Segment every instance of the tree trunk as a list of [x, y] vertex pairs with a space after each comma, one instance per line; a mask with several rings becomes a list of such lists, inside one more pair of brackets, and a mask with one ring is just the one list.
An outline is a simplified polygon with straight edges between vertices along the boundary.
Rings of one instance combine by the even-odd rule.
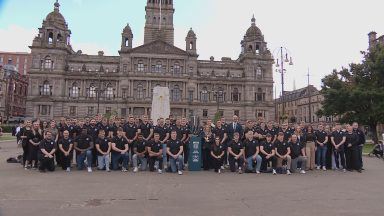
[[372, 141], [373, 139], [374, 144], [378, 144], [378, 140], [377, 127], [377, 123], [373, 123], [369, 125], [370, 128], [372, 132]]

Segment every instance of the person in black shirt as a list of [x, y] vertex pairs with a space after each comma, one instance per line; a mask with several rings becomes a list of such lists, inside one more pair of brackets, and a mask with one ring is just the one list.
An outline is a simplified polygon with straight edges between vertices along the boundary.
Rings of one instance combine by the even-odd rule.
[[143, 121], [140, 126], [141, 134], [142, 134], [144, 139], [147, 141], [151, 140], [153, 135], [154, 130], [152, 124], [148, 121], [148, 117], [147, 116], [143, 116]]
[[57, 144], [56, 143], [52, 138], [52, 134], [50, 131], [46, 131], [45, 134], [45, 139], [42, 140], [39, 144], [39, 150], [40, 150], [38, 154], [39, 162], [40, 162], [39, 169], [40, 172], [44, 172], [47, 170], [51, 172], [55, 170], [54, 158], [54, 154], [57, 148]]
[[[202, 145], [203, 169], [205, 170], [209, 170], [211, 165], [211, 149], [214, 143], [215, 137], [214, 139], [214, 135], [211, 131], [211, 126], [207, 125], [206, 125], [204, 130], [202, 134], [202, 138], [201, 141]], [[218, 140], [220, 140], [219, 136], [218, 138], [217, 136]]]
[[148, 151], [149, 161], [149, 169], [152, 173], [155, 169], [155, 165], [157, 161], [158, 163], [157, 169], [159, 174], [163, 173], [162, 172], [163, 167], [163, 163], [162, 156], [163, 158], [162, 149], [162, 144], [160, 140], [160, 136], [158, 133], [154, 133], [154, 137], [153, 141], [149, 141], [148, 148], [147, 146]]
[[211, 152], [210, 152], [212, 159], [212, 165], [214, 169], [215, 172], [221, 173], [221, 167], [223, 163], [223, 159], [225, 152], [225, 147], [222, 145], [219, 137], [217, 137], [216, 136], [214, 145], [211, 148]]
[[23, 161], [23, 165], [27, 170], [28, 166], [27, 160], [28, 156], [28, 146], [29, 148], [28, 134], [30, 134], [32, 129], [31, 130], [32, 123], [30, 120], [26, 120], [25, 122], [25, 126], [24, 127], [20, 129], [19, 136], [21, 140], [21, 144], [23, 151], [22, 157]]
[[225, 167], [223, 166], [227, 164], [228, 154], [227, 150], [228, 146], [228, 144], [233, 140], [228, 140], [228, 132], [227, 128], [224, 128], [222, 122], [217, 120], [216, 127], [212, 129], [212, 133], [214, 134], [215, 138], [218, 137], [220, 138], [221, 142], [221, 144], [225, 147], [225, 151], [226, 151], [224, 155], [223, 161], [223, 165], [222, 169], [223, 168]]
[[353, 131], [353, 127], [351, 125], [347, 125], [346, 139], [345, 143], [346, 151], [345, 149], [346, 159], [346, 166], [348, 171], [356, 170], [360, 173], [362, 172], [361, 165], [359, 157], [359, 147], [360, 139], [358, 134]]
[[66, 172], [70, 172], [70, 164], [72, 155], [73, 145], [73, 138], [72, 140], [69, 136], [69, 131], [67, 130], [66, 129], [63, 133], [63, 137], [59, 140], [58, 145], [59, 143], [59, 150], [61, 151], [62, 157], [62, 169], [68, 171]]
[[334, 155], [336, 166], [337, 169], [341, 169], [339, 164], [339, 160], [340, 158], [341, 165], [343, 168], [344, 173], [346, 171], [345, 152], [344, 144], [346, 140], [345, 132], [341, 131], [341, 127], [340, 124], [336, 124], [335, 129], [336, 130], [332, 132], [331, 137], [331, 142], [333, 146]]
[[132, 171], [136, 173], [138, 170], [138, 160], [140, 163], [140, 169], [141, 171], [145, 171], [147, 167], [147, 141], [145, 140], [144, 139], [142, 134], [140, 132], [138, 135], [138, 139], [134, 142], [133, 151], [134, 152], [133, 159], [133, 164], [134, 170]]
[[267, 134], [269, 133], [272, 137], [272, 140], [270, 140], [274, 143], [276, 141], [277, 137], [277, 133], [274, 127], [273, 126], [273, 122], [271, 121], [267, 123], [267, 127], [265, 128], [264, 133]]
[[287, 163], [287, 167], [286, 174], [289, 175], [291, 174], [290, 170], [291, 168], [291, 164], [290, 147], [288, 142], [284, 141], [284, 133], [279, 131], [277, 140], [275, 142], [275, 151], [277, 158], [277, 167], [281, 172], [283, 162], [285, 162]]
[[358, 147], [359, 151], [359, 160], [361, 165], [361, 169], [364, 170], [363, 167], [362, 152], [363, 154], [363, 147], [366, 141], [365, 135], [363, 131], [359, 129], [359, 126], [357, 122], [354, 122], [352, 126], [353, 126], [353, 131], [358, 135], [359, 139]]
[[303, 144], [299, 142], [296, 134], [294, 134], [291, 136], [291, 140], [289, 143], [290, 148], [291, 152], [290, 154], [291, 158], [291, 172], [295, 173], [298, 166], [298, 163], [301, 163], [301, 169], [300, 173], [302, 174], [306, 174], [305, 169], [307, 157], [305, 155], [305, 149]]
[[328, 136], [327, 132], [324, 131], [324, 127], [321, 123], [318, 127], [318, 131], [315, 132], [317, 147], [316, 156], [317, 162], [316, 162], [318, 170], [322, 168], [325, 172], [326, 170], [326, 158], [327, 150]]
[[133, 116], [130, 116], [127, 124], [125, 125], [124, 126], [125, 137], [127, 140], [130, 147], [133, 146], [133, 143], [137, 138], [138, 133], [140, 132], [138, 128], [134, 123], [134, 119]]
[[234, 138], [230, 143], [228, 147], [228, 151], [229, 155], [228, 159], [229, 161], [231, 173], [236, 171], [236, 167], [235, 164], [237, 161], [238, 169], [238, 173], [241, 174], [243, 173], [242, 169], [244, 162], [244, 146], [239, 139], [240, 139], [240, 136], [238, 132], [235, 132], [234, 134]]
[[254, 167], [254, 162], [256, 165], [256, 173], [258, 174], [261, 172], [260, 171], [262, 160], [261, 156], [259, 154], [260, 152], [259, 145], [258, 141], [253, 138], [253, 134], [254, 135], [252, 130], [250, 130], [245, 134], [246, 140], [244, 141], [245, 149], [245, 157], [247, 165], [247, 169], [246, 172], [255, 172]]
[[87, 162], [87, 170], [88, 172], [92, 172], [92, 167], [91, 169], [92, 163], [92, 149], [94, 148], [94, 144], [93, 140], [91, 136], [87, 135], [87, 129], [83, 128], [85, 129], [82, 129], [82, 133], [75, 139], [74, 144], [74, 148], [76, 151], [76, 161], [78, 170], [82, 170], [84, 166], [84, 161], [86, 158]]
[[266, 133], [266, 141], [260, 146], [260, 150], [262, 158], [262, 165], [261, 169], [263, 172], [267, 172], [267, 166], [269, 162], [272, 162], [272, 172], [275, 176], [276, 174], [276, 164], [277, 160], [275, 154], [275, 146], [273, 142], [272, 141], [272, 135], [268, 133], [267, 135]]
[[292, 134], [292, 132], [293, 131], [289, 130], [288, 125], [288, 123], [283, 123], [281, 128], [279, 132], [280, 132], [284, 133], [284, 140], [285, 142], [289, 142]]
[[183, 137], [181, 141], [182, 141], [184, 148], [184, 164], [186, 165], [188, 163], [189, 149], [190, 134], [190, 130], [187, 124], [187, 122], [186, 118], [182, 118], [181, 121], [181, 129], [182, 137]]
[[315, 159], [316, 141], [317, 139], [312, 126], [310, 125], [309, 124], [303, 132], [303, 137], [301, 141], [304, 143], [305, 143], [305, 147], [307, 159], [306, 170], [311, 170], [315, 169]]
[[39, 144], [40, 142], [43, 138], [43, 133], [41, 129], [40, 128], [39, 122], [35, 121], [33, 124], [33, 126], [32, 130], [29, 131], [27, 136], [28, 142], [28, 152], [27, 163], [31, 164], [33, 169], [35, 169], [37, 168], [37, 164], [39, 148]]
[[[184, 174], [182, 172], [183, 164], [184, 160], [182, 155], [183, 153], [183, 146], [180, 140], [177, 139], [177, 133], [176, 131], [172, 131], [171, 134], [171, 139], [168, 141], [167, 146], [167, 154], [169, 155], [171, 170], [174, 174], [178, 169], [178, 174], [180, 175]], [[178, 162], [178, 167], [176, 170], [176, 162]]]
[[167, 142], [169, 138], [170, 135], [168, 131], [166, 126], [164, 124], [164, 118], [160, 118], [159, 120], [158, 118], [158, 124], [155, 128], [154, 131], [154, 133], [158, 133], [160, 137], [160, 142], [162, 143], [163, 151], [162, 149], [163, 157], [163, 165], [166, 169], [167, 163]]
[[128, 142], [124, 136], [123, 138], [124, 132], [122, 128], [118, 128], [117, 131], [117, 136], [112, 139], [112, 166], [113, 170], [118, 170], [120, 161], [122, 161], [122, 172], [127, 172], [128, 170], [129, 152], [128, 154], [129, 149], [129, 145]]
[[99, 170], [103, 170], [105, 167], [105, 169], [108, 173], [110, 170], [110, 159], [111, 143], [109, 138], [105, 136], [106, 133], [104, 129], [101, 129], [97, 132], [99, 132], [98, 138], [96, 138], [95, 143], [96, 149], [97, 151], [98, 167]]

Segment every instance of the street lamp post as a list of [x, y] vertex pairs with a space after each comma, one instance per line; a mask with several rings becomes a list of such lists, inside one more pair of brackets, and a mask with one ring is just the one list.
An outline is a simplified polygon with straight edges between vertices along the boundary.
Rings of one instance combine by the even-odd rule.
[[286, 71], [285, 67], [285, 63], [289, 63], [290, 66], [294, 65], [293, 64], [292, 57], [288, 49], [284, 47], [280, 47], [280, 48], [277, 52], [277, 54], [280, 58], [281, 59], [277, 58], [277, 61], [275, 66], [280, 69], [276, 69], [277, 72], [281, 73], [281, 89], [282, 87], [281, 93], [281, 97], [280, 99], [282, 108], [282, 112], [280, 118], [281, 120], [283, 116], [284, 118], [285, 113], [285, 109], [284, 90], [284, 74]]

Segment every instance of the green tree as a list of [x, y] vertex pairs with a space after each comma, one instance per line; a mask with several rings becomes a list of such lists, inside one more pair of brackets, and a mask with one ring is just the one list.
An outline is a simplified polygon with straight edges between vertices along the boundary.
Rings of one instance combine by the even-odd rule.
[[328, 75], [322, 79], [323, 86], [321, 92], [324, 97], [323, 105], [322, 109], [317, 112], [318, 116], [338, 116], [341, 123], [350, 123], [355, 121], [361, 124], [369, 126], [373, 134], [373, 140], [376, 144], [378, 141], [377, 130], [377, 125], [384, 122], [384, 48], [382, 45], [378, 45], [365, 52], [361, 52], [364, 56], [362, 63], [356, 64], [351, 64], [349, 69], [344, 68], [339, 71], [334, 70], [332, 74]]

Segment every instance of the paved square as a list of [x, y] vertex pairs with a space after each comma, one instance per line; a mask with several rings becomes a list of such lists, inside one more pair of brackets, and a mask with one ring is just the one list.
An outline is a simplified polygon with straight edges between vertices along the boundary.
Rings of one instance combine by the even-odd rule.
[[384, 211], [383, 198], [384, 162], [373, 158], [365, 158], [365, 166], [367, 170], [363, 174], [328, 171], [315, 171], [305, 175], [296, 174], [291, 176], [280, 175], [276, 176], [268, 175], [245, 174], [241, 175], [229, 173], [219, 175], [212, 172], [187, 172], [182, 176], [171, 174], [160, 174], [146, 172], [137, 174], [116, 172], [109, 173], [101, 172], [88, 173], [76, 171], [68, 174], [60, 170], [56, 172], [42, 174], [35, 171], [25, 171], [19, 164], [6, 164], [5, 159], [22, 151], [15, 147], [14, 142], [2, 142], [0, 152], [0, 215], [55, 215], [59, 216], [78, 215], [154, 215], [158, 216], [179, 215], [218, 215], [222, 216], [231, 215], [324, 215], [328, 216], [341, 215], [382, 215]]

